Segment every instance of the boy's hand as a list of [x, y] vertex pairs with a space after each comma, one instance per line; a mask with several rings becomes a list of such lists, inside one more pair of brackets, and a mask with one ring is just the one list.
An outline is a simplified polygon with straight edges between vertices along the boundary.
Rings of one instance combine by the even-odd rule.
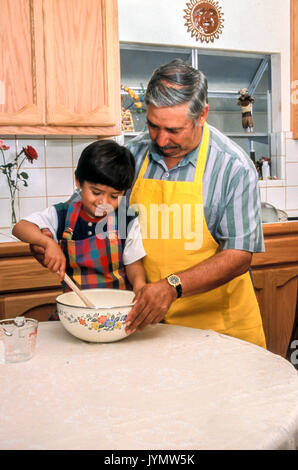
[[59, 271], [59, 276], [60, 282], [64, 279], [66, 264], [66, 260], [65, 256], [60, 247], [53, 239], [49, 238], [46, 243], [44, 257], [44, 264], [50, 271], [55, 272]]
[[[44, 260], [45, 249], [39, 245], [29, 244], [31, 253], [37, 261], [45, 267]], [[52, 239], [53, 239], [53, 236], [50, 230], [46, 228], [42, 229], [41, 230], [42, 234]]]

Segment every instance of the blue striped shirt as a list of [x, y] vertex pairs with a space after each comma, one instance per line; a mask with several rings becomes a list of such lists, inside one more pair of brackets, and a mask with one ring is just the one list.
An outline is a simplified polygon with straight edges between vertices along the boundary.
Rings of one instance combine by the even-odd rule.
[[[253, 163], [245, 152], [230, 139], [215, 128], [209, 125], [210, 133], [209, 148], [203, 176], [203, 202], [205, 219], [209, 230], [213, 237], [219, 244], [222, 249], [237, 249], [252, 252], [264, 252], [264, 243], [261, 218], [261, 207], [257, 173]], [[148, 131], [129, 141], [126, 145], [135, 157], [136, 163], [136, 179], [146, 155], [149, 150], [149, 163], [143, 178], [176, 181], [193, 181], [198, 157], [199, 146], [183, 158], [175, 167], [168, 169], [162, 157], [158, 154], [154, 145], [150, 139]]]

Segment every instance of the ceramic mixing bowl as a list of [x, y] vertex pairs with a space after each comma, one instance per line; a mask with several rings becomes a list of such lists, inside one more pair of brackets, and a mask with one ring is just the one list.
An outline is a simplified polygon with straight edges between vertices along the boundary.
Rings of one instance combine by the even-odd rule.
[[82, 291], [91, 301], [96, 307], [86, 307], [82, 302], [75, 292], [69, 292], [59, 295], [56, 299], [57, 309], [61, 323], [69, 333], [80, 339], [90, 342], [111, 342], [120, 340], [126, 337], [125, 326], [125, 320], [132, 307], [134, 292], [125, 290], [111, 289], [89, 289]]

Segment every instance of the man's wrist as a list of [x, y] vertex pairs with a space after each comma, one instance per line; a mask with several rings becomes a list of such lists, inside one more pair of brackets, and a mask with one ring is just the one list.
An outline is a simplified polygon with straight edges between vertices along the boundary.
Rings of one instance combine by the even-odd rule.
[[170, 274], [166, 279], [168, 283], [176, 292], [176, 297], [178, 298], [182, 297], [182, 287], [181, 280], [179, 276], [175, 274]]

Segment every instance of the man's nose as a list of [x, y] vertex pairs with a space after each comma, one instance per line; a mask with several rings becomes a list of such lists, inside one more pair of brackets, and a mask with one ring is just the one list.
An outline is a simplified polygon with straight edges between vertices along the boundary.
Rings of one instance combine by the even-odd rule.
[[156, 136], [155, 140], [156, 144], [160, 147], [164, 147], [169, 144], [169, 138], [167, 132], [163, 131], [159, 131], [157, 135]]

